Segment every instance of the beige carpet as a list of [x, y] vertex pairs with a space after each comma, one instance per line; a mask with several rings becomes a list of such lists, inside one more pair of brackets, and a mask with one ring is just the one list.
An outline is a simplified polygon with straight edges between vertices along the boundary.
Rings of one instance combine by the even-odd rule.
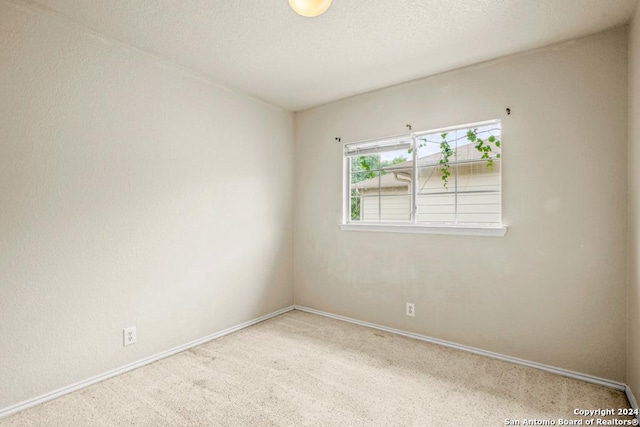
[[574, 408], [594, 409], [628, 407], [628, 403], [623, 393], [545, 372], [298, 311], [293, 311], [209, 343], [0, 420], [0, 426], [271, 426], [503, 426], [506, 419], [579, 419], [573, 413]]

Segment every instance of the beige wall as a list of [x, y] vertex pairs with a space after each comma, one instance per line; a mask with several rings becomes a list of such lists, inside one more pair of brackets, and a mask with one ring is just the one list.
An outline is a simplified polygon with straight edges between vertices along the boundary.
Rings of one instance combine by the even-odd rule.
[[[622, 28], [552, 47], [454, 71], [332, 103], [296, 114], [296, 173], [294, 213], [294, 266], [295, 300], [297, 304], [618, 381], [625, 381], [626, 302], [627, 90], [627, 29]], [[408, 122], [416, 129], [431, 129], [491, 119], [502, 119], [503, 163], [503, 213], [509, 229], [505, 238], [397, 234], [341, 231], [338, 226], [342, 215], [342, 150], [335, 137], [347, 142], [403, 133]], [[416, 303], [416, 318], [405, 317], [405, 302]]]
[[[86, 31], [43, 12], [0, 0], [0, 338], [0, 409], [7, 406], [208, 335], [292, 304], [292, 205], [293, 115], [229, 90], [143, 52]], [[138, 344], [122, 347], [122, 327], [137, 326]]]
[[640, 71], [640, 7], [637, 8], [630, 30], [629, 64], [629, 143], [628, 170], [629, 174], [628, 195], [629, 255], [628, 269], [629, 273], [628, 306], [629, 313], [628, 326], [627, 381], [637, 399], [640, 399], [640, 195]]

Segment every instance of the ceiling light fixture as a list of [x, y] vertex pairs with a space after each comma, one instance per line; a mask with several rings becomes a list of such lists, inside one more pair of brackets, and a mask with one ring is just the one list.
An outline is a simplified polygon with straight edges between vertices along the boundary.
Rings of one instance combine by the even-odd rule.
[[332, 0], [289, 0], [289, 4], [292, 9], [297, 13], [305, 17], [316, 17], [326, 12], [331, 4]]

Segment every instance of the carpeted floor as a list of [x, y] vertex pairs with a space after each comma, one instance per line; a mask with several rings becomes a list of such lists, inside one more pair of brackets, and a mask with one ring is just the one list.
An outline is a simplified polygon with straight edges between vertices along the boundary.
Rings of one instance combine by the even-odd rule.
[[525, 419], [580, 419], [573, 413], [574, 409], [625, 408], [629, 405], [623, 393], [560, 376], [299, 311], [293, 311], [254, 326], [0, 420], [0, 426], [299, 426], [504, 426], [506, 418], [521, 421]]

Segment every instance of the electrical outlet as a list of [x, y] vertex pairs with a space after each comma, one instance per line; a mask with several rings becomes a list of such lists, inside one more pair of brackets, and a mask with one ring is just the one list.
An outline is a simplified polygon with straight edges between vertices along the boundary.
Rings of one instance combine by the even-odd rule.
[[134, 326], [132, 327], [126, 328], [123, 330], [124, 346], [130, 345], [133, 344], [137, 342], [137, 336], [136, 327]]
[[406, 315], [412, 317], [416, 316], [415, 315], [415, 307], [413, 303], [406, 303]]

